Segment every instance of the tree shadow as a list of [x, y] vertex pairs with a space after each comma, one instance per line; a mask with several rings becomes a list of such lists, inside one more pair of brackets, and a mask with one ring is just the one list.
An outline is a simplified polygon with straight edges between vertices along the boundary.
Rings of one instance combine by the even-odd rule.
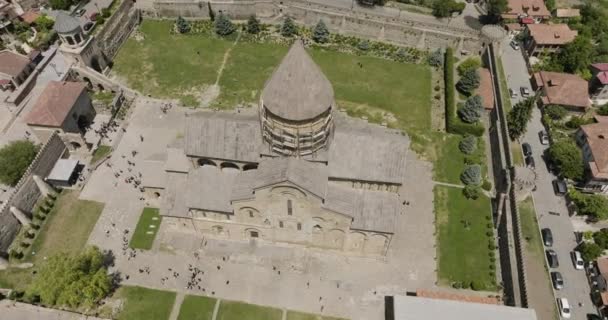
[[467, 26], [473, 29], [477, 30], [481, 30], [482, 24], [478, 18], [468, 15], [466, 16], [464, 16], [464, 21]]

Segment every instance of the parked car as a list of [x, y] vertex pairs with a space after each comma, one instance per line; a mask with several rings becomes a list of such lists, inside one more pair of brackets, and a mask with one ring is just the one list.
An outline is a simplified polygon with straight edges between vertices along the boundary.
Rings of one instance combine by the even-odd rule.
[[558, 298], [557, 300], [560, 313], [560, 315], [564, 318], [569, 319], [571, 316], [571, 312], [568, 300], [565, 298]]
[[93, 13], [89, 16], [90, 21], [91, 20], [92, 21], [96, 21], [99, 15], [99, 13], [97, 12], [95, 12]]
[[602, 319], [599, 315], [595, 314], [587, 314], [587, 320], [602, 320]]
[[85, 14], [86, 13], [86, 9], [82, 8], [80, 9], [79, 9], [75, 11], [75, 15], [79, 17]]
[[518, 95], [516, 91], [510, 88], [509, 89], [509, 93], [511, 98], [515, 98], [519, 96]]
[[531, 168], [535, 168], [535, 161], [533, 157], [531, 156], [527, 156], [525, 159], [526, 166], [530, 167]]
[[541, 231], [542, 239], [543, 237], [543, 242], [545, 246], [550, 247], [553, 245], [553, 240], [552, 231], [548, 228], [543, 228]]
[[83, 27], [83, 28], [85, 32], [91, 30], [94, 25], [94, 22], [88, 21], [90, 22], [85, 23]]
[[519, 50], [519, 44], [515, 41], [511, 41], [510, 46], [511, 44], [511, 47], [515, 50]]
[[552, 182], [555, 194], [558, 195], [562, 196], [566, 194], [568, 191], [567, 184], [564, 180], [556, 179], [552, 181]]
[[528, 88], [523, 86], [521, 87], [520, 88], [520, 92], [521, 90], [522, 97], [528, 97], [530, 96], [530, 92]]
[[579, 270], [583, 270], [584, 268], [584, 262], [582, 258], [582, 256], [580, 252], [575, 250], [576, 251], [572, 251], [571, 254], [572, 259], [575, 269]]
[[522, 145], [522, 149], [524, 156], [531, 156], [532, 154], [532, 149], [529, 143], [523, 143]]
[[546, 145], [550, 144], [549, 143], [549, 138], [547, 133], [543, 130], [542, 130], [538, 132], [539, 136], [539, 137], [541, 144]]
[[560, 272], [554, 271], [555, 272], [551, 272], [551, 277], [553, 285], [556, 290], [560, 290], [564, 287], [564, 283], [563, 278]]
[[546, 254], [549, 265], [551, 268], [555, 268], [559, 267], [559, 263], [557, 254], [554, 250], [550, 249], [548, 249], [547, 251], [546, 249]]

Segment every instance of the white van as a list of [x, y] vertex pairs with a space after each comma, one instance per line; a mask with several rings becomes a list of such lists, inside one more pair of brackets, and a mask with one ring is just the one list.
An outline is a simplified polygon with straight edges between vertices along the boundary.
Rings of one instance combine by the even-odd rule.
[[557, 301], [560, 313], [563, 318], [569, 319], [571, 316], [571, 310], [567, 299], [565, 298], [558, 298]]
[[577, 251], [574, 251], [570, 254], [572, 254], [572, 258], [575, 269], [579, 270], [583, 270], [584, 268], [584, 262], [582, 258], [581, 253]]

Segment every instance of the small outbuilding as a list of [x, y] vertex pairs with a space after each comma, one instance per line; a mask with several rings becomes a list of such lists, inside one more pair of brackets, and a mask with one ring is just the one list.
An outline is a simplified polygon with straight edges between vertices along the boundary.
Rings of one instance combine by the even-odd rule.
[[78, 160], [72, 159], [59, 159], [55, 164], [53, 168], [49, 174], [46, 179], [47, 182], [55, 187], [59, 188], [70, 187], [75, 183], [82, 168]]

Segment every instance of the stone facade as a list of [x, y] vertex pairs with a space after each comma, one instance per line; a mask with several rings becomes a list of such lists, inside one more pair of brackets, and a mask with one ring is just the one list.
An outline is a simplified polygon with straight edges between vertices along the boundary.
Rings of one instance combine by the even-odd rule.
[[432, 50], [449, 46], [471, 52], [478, 52], [481, 48], [481, 43], [479, 31], [446, 25], [437, 20], [416, 17], [409, 15], [398, 16], [386, 15], [379, 11], [355, 11], [347, 7], [341, 7], [326, 3], [301, 0], [262, 0], [240, 1], [207, 1], [155, 0], [152, 8], [142, 8], [143, 14], [154, 17], [173, 18], [180, 16], [195, 18], [209, 18], [209, 5], [216, 13], [221, 12], [235, 19], [245, 20], [249, 15], [254, 14], [265, 22], [272, 23], [277, 23], [282, 15], [288, 15], [292, 17], [299, 23], [309, 26], [313, 26], [322, 18], [332, 32], [390, 42], [426, 50]]

